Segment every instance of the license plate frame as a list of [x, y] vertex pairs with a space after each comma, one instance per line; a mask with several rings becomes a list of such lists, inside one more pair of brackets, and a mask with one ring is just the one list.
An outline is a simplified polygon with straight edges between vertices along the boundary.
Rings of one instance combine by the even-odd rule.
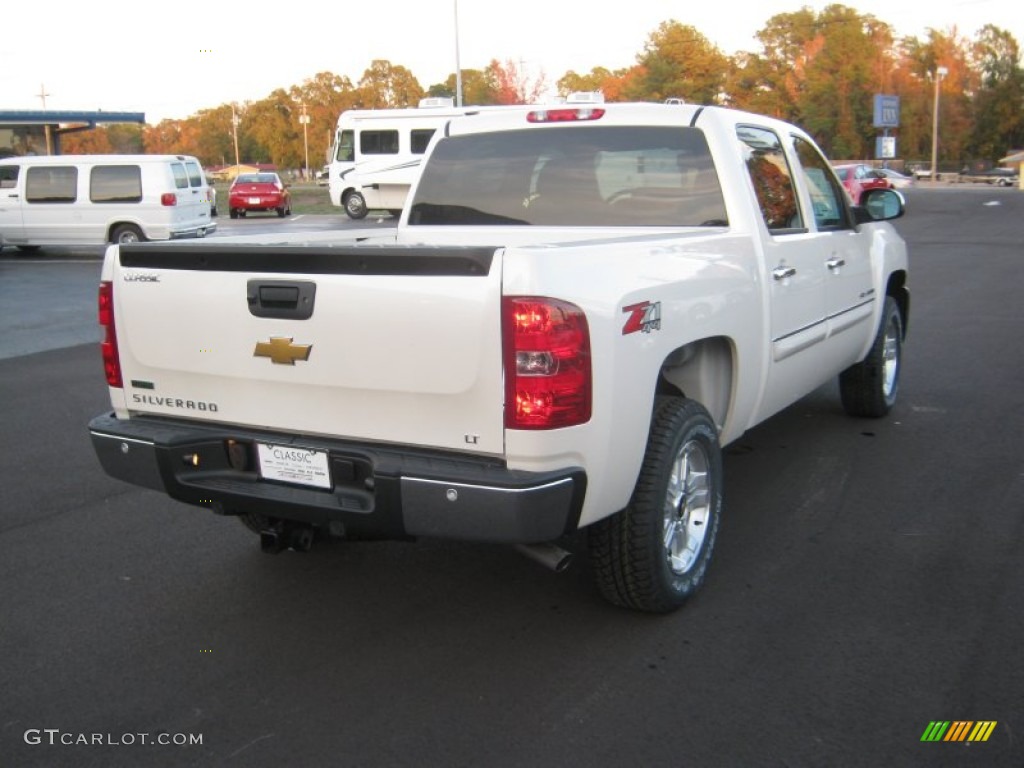
[[329, 465], [329, 457], [327, 452], [298, 446], [256, 442], [260, 479], [307, 487], [312, 487], [324, 490], [330, 490], [332, 486]]

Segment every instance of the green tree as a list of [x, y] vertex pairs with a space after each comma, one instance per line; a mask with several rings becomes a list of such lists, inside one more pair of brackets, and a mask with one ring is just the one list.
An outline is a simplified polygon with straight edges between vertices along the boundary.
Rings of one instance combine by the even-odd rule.
[[[463, 105], [493, 105], [498, 103], [495, 83], [488, 77], [488, 73], [483, 70], [473, 69], [462, 69]], [[457, 86], [455, 73], [451, 73], [443, 83], [432, 85], [428, 90], [428, 95], [455, 99]]]
[[640, 70], [623, 95], [630, 100], [663, 101], [668, 98], [682, 98], [686, 101], [707, 104], [718, 103], [730, 62], [724, 54], [694, 27], [673, 20], [661, 23], [656, 31], [650, 35], [642, 53], [637, 58]]

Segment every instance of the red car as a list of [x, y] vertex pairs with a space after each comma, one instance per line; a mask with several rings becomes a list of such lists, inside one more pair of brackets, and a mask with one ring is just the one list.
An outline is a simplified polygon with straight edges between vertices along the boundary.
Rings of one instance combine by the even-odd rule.
[[862, 204], [863, 193], [871, 189], [880, 189], [891, 188], [892, 184], [884, 175], [870, 166], [861, 164], [835, 166], [834, 169], [839, 177], [853, 202], [858, 205]]
[[251, 174], [241, 174], [236, 177], [229, 190], [229, 216], [233, 219], [246, 215], [247, 211], [276, 211], [279, 218], [291, 214], [290, 201], [290, 192], [277, 174], [269, 171]]

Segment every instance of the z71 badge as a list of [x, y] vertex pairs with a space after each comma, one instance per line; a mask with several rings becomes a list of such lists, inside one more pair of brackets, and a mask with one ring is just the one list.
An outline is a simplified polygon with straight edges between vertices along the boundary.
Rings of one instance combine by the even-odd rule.
[[661, 329], [661, 302], [651, 302], [647, 301], [623, 307], [623, 312], [629, 316], [622, 330], [622, 334], [626, 335], [638, 332], [647, 333]]

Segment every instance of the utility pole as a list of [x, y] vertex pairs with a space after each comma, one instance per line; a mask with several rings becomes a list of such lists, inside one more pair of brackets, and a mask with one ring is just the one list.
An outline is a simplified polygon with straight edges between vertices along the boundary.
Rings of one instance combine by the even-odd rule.
[[310, 118], [306, 112], [306, 104], [301, 102], [302, 114], [299, 119], [300, 123], [303, 125], [304, 143], [304, 177], [307, 181], [309, 178], [308, 151], [308, 126], [310, 122]]
[[938, 141], [939, 109], [940, 93], [940, 85], [942, 78], [948, 74], [948, 69], [942, 66], [938, 66], [935, 71], [934, 81], [935, 79], [932, 141], [931, 174], [931, 180], [935, 183], [938, 179], [937, 159]]
[[[54, 154], [54, 151], [51, 125], [47, 124], [44, 127], [46, 150], [47, 154], [50, 155]], [[42, 109], [46, 111], [46, 99], [49, 95], [45, 90], [45, 85], [41, 83], [40, 92], [36, 95], [41, 99], [42, 105]]]
[[235, 155], [235, 173], [238, 174], [238, 167], [240, 163], [239, 159], [238, 138], [238, 126], [240, 122], [240, 119], [236, 113], [234, 105], [232, 103], [232, 119], [233, 135]]

